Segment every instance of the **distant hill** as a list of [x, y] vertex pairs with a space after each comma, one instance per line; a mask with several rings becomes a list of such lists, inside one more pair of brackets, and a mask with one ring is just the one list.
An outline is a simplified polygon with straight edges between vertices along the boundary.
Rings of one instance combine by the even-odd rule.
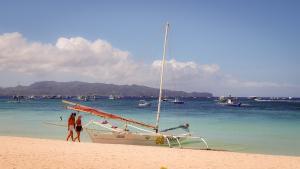
[[[0, 96], [5, 96], [20, 95], [25, 96], [36, 95], [34, 96], [51, 95], [73, 96], [84, 95], [88, 95], [107, 96], [111, 94], [126, 97], [133, 97], [146, 96], [144, 97], [158, 96], [159, 91], [158, 89], [145, 86], [135, 85], [119, 85], [99, 83], [91, 83], [75, 81], [69, 82], [41, 81], [43, 82], [37, 82], [32, 84], [28, 86], [20, 86], [14, 87], [0, 88]], [[202, 92], [194, 92], [190, 93], [182, 91], [175, 91], [167, 90], [163, 92], [169, 97], [173, 97], [177, 96], [184, 97], [212, 97], [212, 93]]]

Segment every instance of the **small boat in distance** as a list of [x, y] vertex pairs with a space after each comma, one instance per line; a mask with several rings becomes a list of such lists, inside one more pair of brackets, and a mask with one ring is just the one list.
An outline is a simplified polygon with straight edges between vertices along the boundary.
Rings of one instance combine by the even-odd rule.
[[138, 106], [141, 107], [150, 107], [151, 105], [151, 103], [146, 101], [147, 100], [140, 100]]
[[107, 99], [111, 100], [115, 100], [117, 98], [113, 95], [109, 95], [109, 98]]
[[233, 97], [232, 98], [230, 94], [229, 97], [227, 97], [221, 96], [219, 99], [218, 104], [224, 105], [225, 106], [240, 107], [242, 106], [242, 103], [238, 101], [238, 99]]
[[274, 97], [270, 97], [272, 98], [258, 98], [254, 99], [254, 101], [259, 102], [298, 102], [297, 99], [293, 99], [292, 97], [284, 98]]
[[251, 96], [247, 97], [249, 100], [254, 100], [258, 98], [257, 96]]
[[175, 98], [173, 102], [175, 104], [184, 104], [184, 101], [180, 100], [179, 98]]
[[243, 104], [236, 99], [233, 99], [229, 98], [228, 100], [227, 98], [227, 103], [224, 105], [228, 106], [239, 107]]
[[165, 97], [161, 99], [163, 100], [161, 101], [169, 101], [169, 99]]
[[90, 101], [88, 96], [77, 96], [77, 100], [82, 101], [86, 101], [84, 102]]
[[21, 103], [21, 99], [25, 98], [22, 96], [12, 96], [12, 100], [10, 100], [7, 102], [14, 103]]

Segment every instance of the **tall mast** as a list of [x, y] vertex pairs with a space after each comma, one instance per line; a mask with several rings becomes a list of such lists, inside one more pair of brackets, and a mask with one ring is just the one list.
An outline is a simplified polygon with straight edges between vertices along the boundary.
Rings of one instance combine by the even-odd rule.
[[169, 23], [168, 22], [166, 23], [165, 32], [164, 42], [163, 51], [163, 55], [161, 69], [160, 87], [159, 93], [158, 104], [157, 115], [155, 128], [157, 134], [159, 126], [160, 113], [162, 97], [163, 78], [164, 72], [165, 61], [166, 49], [168, 34], [169, 27]]

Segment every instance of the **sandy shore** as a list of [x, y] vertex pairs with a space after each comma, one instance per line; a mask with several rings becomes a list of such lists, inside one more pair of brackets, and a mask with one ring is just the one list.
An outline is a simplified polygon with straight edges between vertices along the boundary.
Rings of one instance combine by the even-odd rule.
[[14, 137], [0, 136], [0, 169], [56, 169], [121, 169], [125, 168], [136, 169], [159, 169], [163, 166], [169, 169], [230, 169], [256, 169], [260, 168], [265, 169], [300, 169], [300, 157], [280, 156], [226, 152], [216, 151], [194, 150], [143, 146], [99, 144], [93, 143], [76, 143], [57, 140], [52, 140]]

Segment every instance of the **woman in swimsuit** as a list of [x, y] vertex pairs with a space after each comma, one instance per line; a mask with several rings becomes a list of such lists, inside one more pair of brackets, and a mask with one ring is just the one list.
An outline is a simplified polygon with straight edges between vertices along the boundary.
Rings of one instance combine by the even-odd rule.
[[76, 114], [75, 113], [71, 113], [71, 114], [68, 120], [68, 135], [66, 140], [68, 141], [71, 136], [72, 141], [74, 141], [73, 138], [73, 133], [75, 126], [75, 118]]
[[76, 121], [76, 131], [77, 135], [74, 140], [75, 142], [77, 138], [80, 143], [80, 133], [82, 130], [82, 125], [81, 120], [82, 116], [81, 115], [79, 116], [78, 117]]

